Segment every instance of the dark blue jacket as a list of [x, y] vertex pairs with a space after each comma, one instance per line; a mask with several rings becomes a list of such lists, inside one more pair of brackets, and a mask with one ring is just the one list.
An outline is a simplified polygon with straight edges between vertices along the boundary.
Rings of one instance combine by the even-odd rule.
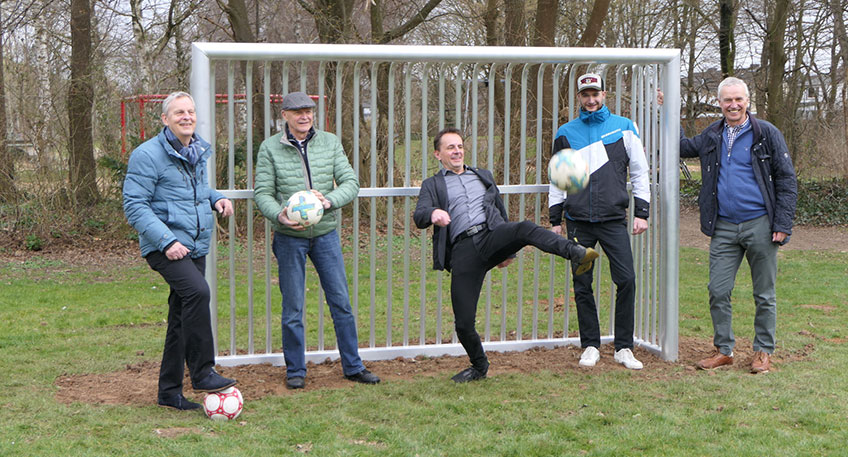
[[[431, 216], [434, 210], [441, 209], [448, 212], [448, 196], [447, 187], [444, 176], [440, 171], [423, 181], [413, 216], [414, 222], [419, 229], [424, 229], [432, 225]], [[487, 223], [489, 230], [493, 230], [498, 226], [508, 221], [508, 216], [497, 186], [491, 172], [485, 169], [466, 166], [466, 172], [474, 172], [481, 180], [486, 188], [483, 205], [485, 210]], [[434, 226], [433, 239], [433, 269], [438, 270], [451, 270], [451, 260], [450, 255], [452, 247], [448, 227]]]
[[[751, 150], [754, 175], [764, 199], [772, 231], [791, 234], [795, 212], [797, 196], [797, 184], [793, 165], [783, 136], [779, 130], [769, 122], [757, 119], [749, 112], [753, 134], [753, 143]], [[680, 157], [699, 157], [701, 165], [702, 185], [699, 196], [701, 231], [708, 236], [713, 236], [718, 215], [717, 189], [722, 139], [725, 120], [722, 118], [709, 126], [700, 134], [690, 139], [685, 137], [681, 128]]]

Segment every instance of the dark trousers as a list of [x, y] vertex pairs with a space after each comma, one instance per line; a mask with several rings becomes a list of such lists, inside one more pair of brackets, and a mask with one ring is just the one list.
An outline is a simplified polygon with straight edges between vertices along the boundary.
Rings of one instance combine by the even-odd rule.
[[[609, 261], [611, 278], [616, 287], [614, 337], [615, 350], [633, 347], [635, 278], [631, 248], [626, 220], [621, 220], [598, 223], [583, 222], [566, 220], [568, 239], [575, 239], [585, 247], [593, 247], [599, 242]], [[589, 346], [600, 347], [600, 331], [597, 305], [595, 301], [592, 287], [594, 264], [591, 270], [579, 276], [573, 276], [573, 280], [581, 343], [583, 349]], [[573, 271], [577, 265], [572, 264]]]
[[451, 297], [457, 336], [474, 367], [483, 371], [487, 368], [488, 362], [478, 333], [475, 328], [477, 304], [486, 273], [527, 245], [532, 245], [546, 252], [569, 258], [569, 248], [574, 243], [529, 221], [503, 223], [491, 231], [485, 230], [469, 238], [462, 239], [454, 244], [451, 253]]
[[162, 252], [156, 251], [149, 254], [146, 259], [151, 268], [162, 276], [170, 287], [168, 323], [160, 371], [158, 391], [160, 396], [171, 396], [181, 393], [185, 367], [187, 363], [192, 381], [196, 382], [207, 376], [214, 364], [214, 351], [209, 304], [210, 300], [210, 290], [204, 276], [205, 270], [205, 256], [193, 259], [188, 256], [176, 261], [170, 261]]

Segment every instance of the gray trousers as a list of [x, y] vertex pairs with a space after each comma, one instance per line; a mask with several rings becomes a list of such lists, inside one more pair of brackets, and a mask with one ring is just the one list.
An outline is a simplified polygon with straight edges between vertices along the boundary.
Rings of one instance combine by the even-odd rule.
[[735, 344], [735, 339], [732, 327], [732, 314], [731, 295], [742, 258], [746, 257], [751, 270], [754, 303], [756, 307], [754, 323], [755, 337], [753, 343], [753, 351], [761, 351], [772, 354], [775, 346], [776, 310], [776, 294], [775, 290], [777, 267], [777, 253], [779, 244], [772, 242], [772, 232], [767, 215], [737, 225], [721, 219], [717, 220], [715, 232], [711, 239], [710, 248], [709, 283], [710, 309], [714, 330], [714, 344], [722, 354], [731, 355]]

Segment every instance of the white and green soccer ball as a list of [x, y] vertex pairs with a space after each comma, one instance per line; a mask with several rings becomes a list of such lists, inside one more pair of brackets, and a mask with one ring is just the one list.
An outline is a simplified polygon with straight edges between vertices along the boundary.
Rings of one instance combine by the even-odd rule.
[[580, 153], [570, 148], [566, 148], [555, 153], [552, 157], [549, 164], [549, 177], [552, 184], [558, 188], [569, 193], [577, 193], [588, 185], [590, 172], [588, 163], [585, 161]]
[[286, 217], [291, 220], [298, 223], [303, 226], [306, 227], [316, 224], [320, 221], [323, 215], [324, 209], [322, 202], [309, 190], [295, 192], [287, 201], [286, 206]]

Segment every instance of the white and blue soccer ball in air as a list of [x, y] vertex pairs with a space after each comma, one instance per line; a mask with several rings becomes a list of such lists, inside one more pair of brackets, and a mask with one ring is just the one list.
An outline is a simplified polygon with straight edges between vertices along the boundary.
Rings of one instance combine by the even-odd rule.
[[566, 148], [555, 153], [552, 157], [549, 164], [549, 177], [552, 184], [558, 188], [569, 193], [577, 193], [588, 185], [590, 172], [588, 163], [585, 161], [580, 153], [570, 148]]
[[305, 227], [317, 224], [321, 219], [323, 215], [324, 209], [322, 202], [309, 190], [295, 192], [287, 201], [285, 209], [287, 218]]

